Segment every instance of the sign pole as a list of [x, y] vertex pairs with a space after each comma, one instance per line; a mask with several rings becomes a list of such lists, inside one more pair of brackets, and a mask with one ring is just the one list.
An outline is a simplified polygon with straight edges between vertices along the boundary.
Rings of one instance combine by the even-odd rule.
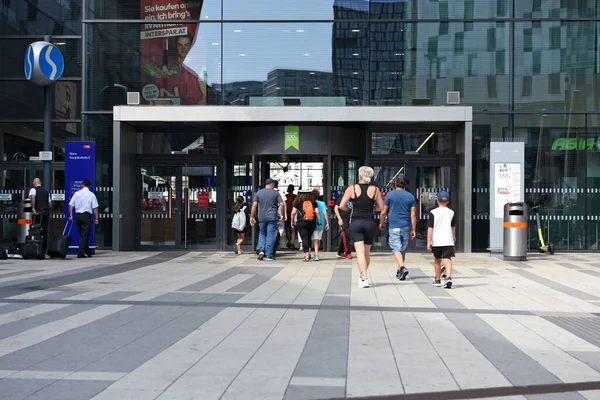
[[[53, 85], [45, 85], [44, 88], [44, 144], [43, 151], [51, 151], [51, 133], [52, 127], [51, 123], [52, 117], [52, 104], [53, 106], [52, 89]], [[48, 161], [43, 161], [44, 165], [44, 170], [43, 179], [44, 185], [50, 189], [52, 188], [51, 175], [51, 161], [47, 160]], [[44, 35], [44, 42], [50, 42], [51, 38], [50, 35]]]

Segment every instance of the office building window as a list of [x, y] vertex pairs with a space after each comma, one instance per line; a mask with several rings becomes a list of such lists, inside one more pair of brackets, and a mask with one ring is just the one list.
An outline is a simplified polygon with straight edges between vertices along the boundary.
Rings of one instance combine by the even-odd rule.
[[427, 82], [427, 98], [428, 98], [432, 100], [436, 99], [437, 84], [437, 80], [435, 79], [428, 79]]
[[534, 50], [532, 59], [533, 63], [533, 75], [537, 75], [541, 74], [541, 66], [542, 52], [540, 51], [535, 51]]
[[548, 93], [551, 94], [560, 94], [560, 75], [559, 73], [556, 73], [548, 75]]
[[449, 33], [449, 23], [447, 22], [440, 22], [439, 27], [439, 36], [444, 35]]
[[525, 28], [523, 31], [524, 36], [524, 40], [523, 44], [525, 53], [526, 52], [531, 52], [533, 49], [533, 43], [532, 39], [533, 35], [532, 28]]
[[464, 18], [467, 19], [473, 19], [474, 17], [474, 0], [465, 0], [464, 5]]
[[487, 83], [488, 97], [492, 98], [496, 98], [498, 97], [497, 88], [496, 76], [494, 75], [488, 75], [487, 78]]
[[476, 66], [475, 61], [478, 57], [478, 54], [474, 53], [476, 54], [469, 54], [468, 57], [468, 69], [467, 73], [469, 76], [473, 76], [477, 75], [477, 70]]
[[443, 19], [448, 19], [449, 13], [449, 9], [447, 0], [443, 2], [439, 2], [439, 15], [440, 19], [445, 20]]
[[464, 51], [464, 32], [457, 32], [455, 35], [454, 50], [455, 54], [462, 54]]
[[523, 76], [522, 87], [521, 96], [524, 97], [530, 97], [532, 93], [532, 76]]
[[561, 28], [562, 27], [559, 26], [555, 27], [551, 27], [549, 32], [550, 48], [551, 49], [560, 49], [561, 47]]
[[489, 28], [487, 31], [487, 51], [495, 51], [496, 49], [496, 29], [494, 28]]
[[438, 37], [430, 37], [428, 40], [428, 55], [432, 56], [436, 56], [438, 51]]
[[503, 75], [505, 74], [506, 66], [506, 53], [505, 49], [500, 51], [496, 51], [496, 74], [499, 75]]
[[507, 15], [508, 6], [507, 4], [507, 0], [497, 0], [497, 12], [496, 10], [497, 17], [506, 17]]
[[455, 77], [454, 80], [454, 90], [460, 92], [460, 93], [464, 93], [464, 78], [462, 77]]

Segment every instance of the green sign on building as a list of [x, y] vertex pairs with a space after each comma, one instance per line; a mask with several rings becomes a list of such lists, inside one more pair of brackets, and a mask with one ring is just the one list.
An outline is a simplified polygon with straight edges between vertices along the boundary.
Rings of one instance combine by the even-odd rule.
[[562, 150], [566, 151], [581, 150], [591, 150], [600, 149], [600, 139], [590, 138], [559, 138], [553, 141], [552, 150]]
[[291, 148], [294, 148], [299, 151], [299, 126], [285, 126], [284, 139], [284, 152]]

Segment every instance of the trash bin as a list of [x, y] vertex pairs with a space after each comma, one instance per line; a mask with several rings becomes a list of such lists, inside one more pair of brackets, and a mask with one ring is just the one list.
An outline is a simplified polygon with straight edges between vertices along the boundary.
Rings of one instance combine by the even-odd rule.
[[528, 209], [526, 204], [522, 202], [506, 203], [504, 209], [504, 214], [503, 235], [504, 239], [503, 246], [503, 255], [505, 260], [510, 261], [525, 261], [527, 257]]
[[29, 227], [32, 222], [33, 214], [33, 209], [31, 199], [26, 199], [21, 202], [21, 205], [19, 210], [18, 225], [19, 223], [18, 232], [17, 243], [24, 243], [25, 239], [29, 232]]

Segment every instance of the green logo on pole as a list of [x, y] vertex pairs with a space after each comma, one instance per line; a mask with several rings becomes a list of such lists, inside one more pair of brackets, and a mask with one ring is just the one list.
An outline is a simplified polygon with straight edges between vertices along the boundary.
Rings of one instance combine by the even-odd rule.
[[294, 148], [299, 151], [299, 126], [285, 126], [285, 133], [284, 148], [284, 152], [291, 148]]

